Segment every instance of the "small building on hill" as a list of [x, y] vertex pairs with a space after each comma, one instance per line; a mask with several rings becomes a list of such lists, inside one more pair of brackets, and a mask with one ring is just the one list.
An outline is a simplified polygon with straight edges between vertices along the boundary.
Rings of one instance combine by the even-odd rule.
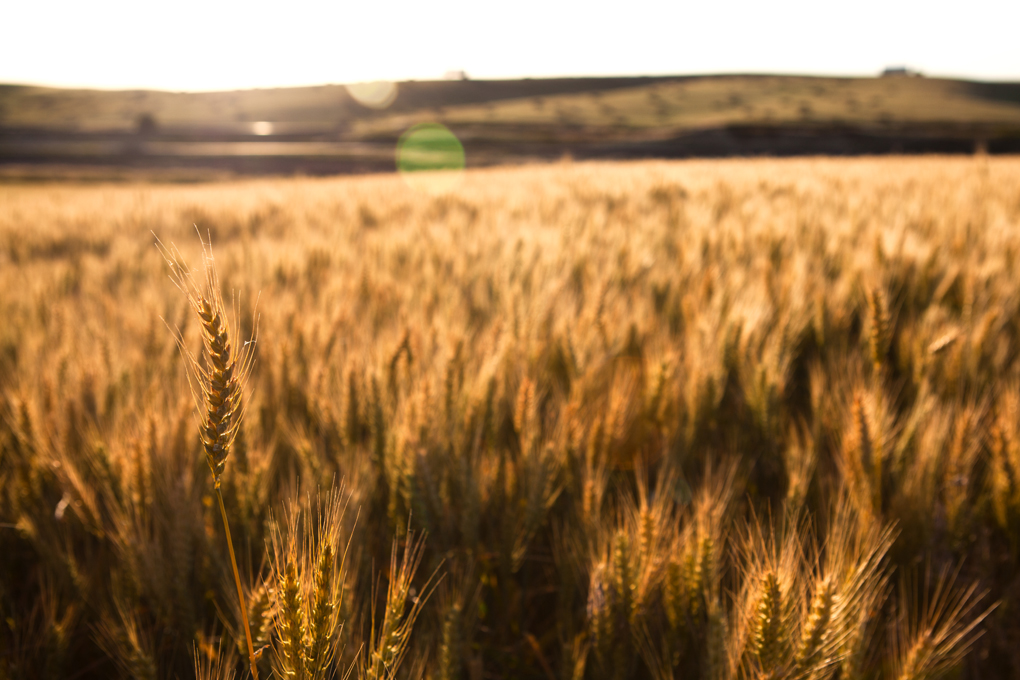
[[904, 66], [894, 66], [890, 67], [886, 67], [881, 73], [881, 77], [923, 77], [923, 73], [908, 68]]

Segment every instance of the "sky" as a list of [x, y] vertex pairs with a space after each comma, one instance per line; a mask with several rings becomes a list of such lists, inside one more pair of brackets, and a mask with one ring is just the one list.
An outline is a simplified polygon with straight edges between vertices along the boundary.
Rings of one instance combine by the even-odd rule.
[[730, 73], [769, 73], [870, 76], [889, 66], [905, 66], [931, 76], [1020, 81], [1020, 0], [819, 2], [815, 0], [586, 1], [518, 0], [512, 2], [371, 0], [260, 2], [125, 0], [34, 0], [0, 5], [0, 82], [111, 89], [214, 90], [436, 78], [460, 69], [473, 78]]

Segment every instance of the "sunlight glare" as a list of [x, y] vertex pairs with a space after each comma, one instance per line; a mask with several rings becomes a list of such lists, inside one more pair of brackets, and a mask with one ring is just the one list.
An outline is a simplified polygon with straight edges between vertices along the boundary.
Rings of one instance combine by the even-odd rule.
[[350, 96], [363, 106], [374, 109], [385, 109], [393, 103], [397, 96], [397, 83], [386, 81], [375, 81], [350, 84], [345, 86]]
[[437, 123], [422, 123], [412, 127], [403, 134], [398, 142], [396, 154], [397, 169], [408, 184], [413, 188], [431, 193], [443, 193], [452, 189], [459, 184], [466, 160], [463, 146], [457, 137], [444, 125]]

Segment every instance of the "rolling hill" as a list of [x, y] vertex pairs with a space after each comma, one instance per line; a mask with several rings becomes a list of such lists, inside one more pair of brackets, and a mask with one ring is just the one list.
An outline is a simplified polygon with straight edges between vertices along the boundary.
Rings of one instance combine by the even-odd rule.
[[431, 81], [385, 84], [383, 101], [358, 103], [359, 88], [340, 85], [205, 93], [72, 90], [26, 86], [0, 86], [0, 167], [104, 166], [108, 167], [210, 169], [241, 173], [330, 173], [392, 170], [394, 146], [402, 133], [418, 122], [443, 122], [465, 145], [468, 165], [487, 165], [563, 157], [610, 158], [826, 154], [1020, 152], [1020, 83], [988, 83], [914, 77], [842, 78], [730, 75], [685, 77], [528, 79], [501, 81]]

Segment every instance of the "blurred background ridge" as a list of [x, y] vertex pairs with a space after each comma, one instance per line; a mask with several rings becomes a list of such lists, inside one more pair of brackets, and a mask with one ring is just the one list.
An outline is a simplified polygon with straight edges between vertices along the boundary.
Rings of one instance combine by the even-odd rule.
[[462, 70], [436, 81], [375, 82], [311, 87], [182, 93], [150, 90], [111, 91], [0, 85], [0, 169], [9, 173], [32, 168], [89, 167], [253, 174], [325, 174], [393, 171], [398, 139], [415, 124], [441, 123], [462, 142], [468, 167], [564, 158], [656, 158], [924, 153], [1020, 153], [1020, 83], [964, 81], [926, 77], [902, 65], [890, 65], [876, 78], [745, 75], [563, 78], [474, 81]]

